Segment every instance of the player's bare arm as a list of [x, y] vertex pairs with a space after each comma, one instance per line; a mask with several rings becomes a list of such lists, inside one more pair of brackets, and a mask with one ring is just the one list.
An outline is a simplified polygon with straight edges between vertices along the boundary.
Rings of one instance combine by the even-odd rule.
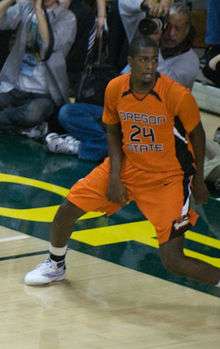
[[119, 123], [112, 125], [107, 125], [107, 134], [109, 150], [110, 162], [111, 169], [110, 170], [110, 174], [108, 190], [107, 196], [110, 201], [119, 203], [124, 205], [127, 201], [127, 193], [126, 189], [121, 180], [120, 176], [123, 157], [122, 144], [122, 140], [121, 127]]
[[193, 178], [193, 187], [192, 187], [194, 198], [196, 202], [196, 203], [201, 204], [207, 201], [208, 195], [208, 191], [204, 182], [204, 168], [205, 146], [205, 134], [201, 121], [192, 131], [189, 136], [193, 149], [195, 158], [196, 168], [196, 173]]

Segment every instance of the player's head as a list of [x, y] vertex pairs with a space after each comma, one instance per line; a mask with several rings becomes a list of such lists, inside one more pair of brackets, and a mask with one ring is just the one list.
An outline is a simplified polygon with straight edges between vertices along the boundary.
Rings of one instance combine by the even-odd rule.
[[145, 83], [149, 83], [154, 80], [156, 74], [158, 59], [158, 45], [152, 38], [141, 35], [137, 35], [139, 36], [135, 36], [130, 45], [129, 50], [128, 58], [128, 62], [131, 68], [132, 78], [141, 82]]

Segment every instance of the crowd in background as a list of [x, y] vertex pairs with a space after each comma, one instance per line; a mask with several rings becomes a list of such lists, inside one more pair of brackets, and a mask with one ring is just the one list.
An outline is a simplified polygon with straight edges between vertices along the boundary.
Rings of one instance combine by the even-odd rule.
[[[101, 161], [108, 153], [105, 128], [101, 121], [104, 101], [104, 89], [110, 79], [120, 74], [130, 72], [127, 63], [128, 46], [137, 34], [142, 36], [140, 24], [147, 17], [146, 5], [149, 10], [148, 15], [156, 18], [154, 31], [149, 34], [160, 45], [158, 71], [169, 76], [191, 90], [198, 75], [200, 67], [199, 59], [193, 48], [196, 32], [191, 20], [191, 8], [194, 1], [182, 1], [162, 0], [158, 2], [151, 0], [71, 0], [63, 0], [59, 2], [55, 0], [18, 0], [15, 4], [13, 0], [1, 0], [0, 5], [0, 38], [1, 44], [0, 67], [0, 131], [17, 134], [44, 141], [50, 151], [58, 153], [76, 154], [81, 158], [87, 160]], [[216, 0], [207, 0], [207, 13], [206, 50], [202, 58], [204, 75], [216, 86], [220, 86], [220, 2]], [[220, 187], [219, 148], [220, 138], [217, 131], [213, 142], [207, 143], [206, 178], [214, 184], [216, 189]]]

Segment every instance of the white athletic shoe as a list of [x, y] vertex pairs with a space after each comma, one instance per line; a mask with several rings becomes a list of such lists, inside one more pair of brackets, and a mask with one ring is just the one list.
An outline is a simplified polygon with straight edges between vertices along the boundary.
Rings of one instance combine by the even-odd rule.
[[[65, 275], [65, 264], [62, 262], [57, 262], [53, 261], [49, 258], [48, 258], [37, 266], [35, 269], [29, 272], [25, 275], [24, 281], [26, 285], [30, 285], [34, 286], [48, 284], [55, 281], [59, 281], [64, 279]], [[58, 265], [61, 264], [60, 266]]]
[[56, 134], [58, 133], [49, 133], [46, 138], [45, 140], [48, 148], [51, 152], [57, 153], [70, 154], [77, 154], [79, 153], [80, 141], [67, 134], [61, 135]]

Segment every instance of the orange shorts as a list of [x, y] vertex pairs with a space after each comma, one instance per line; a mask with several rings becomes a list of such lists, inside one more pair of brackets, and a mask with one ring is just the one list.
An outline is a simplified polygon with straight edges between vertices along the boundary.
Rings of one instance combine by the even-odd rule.
[[[159, 244], [163, 244], [173, 238], [182, 234], [192, 225], [196, 223], [198, 216], [193, 210], [189, 209], [190, 185], [190, 177], [185, 177], [181, 174], [175, 175], [171, 174], [162, 176], [162, 173], [148, 173], [135, 167], [126, 159], [123, 165], [121, 173], [121, 178], [128, 191], [129, 201], [135, 201], [138, 207], [143, 214], [156, 228]], [[110, 215], [116, 212], [121, 208], [120, 204], [114, 203], [108, 200], [106, 195], [108, 186], [109, 172], [110, 166], [108, 157], [101, 165], [97, 167], [88, 175], [84, 178], [79, 180], [71, 189], [67, 197], [68, 200], [86, 212], [91, 211], [100, 211]]]

